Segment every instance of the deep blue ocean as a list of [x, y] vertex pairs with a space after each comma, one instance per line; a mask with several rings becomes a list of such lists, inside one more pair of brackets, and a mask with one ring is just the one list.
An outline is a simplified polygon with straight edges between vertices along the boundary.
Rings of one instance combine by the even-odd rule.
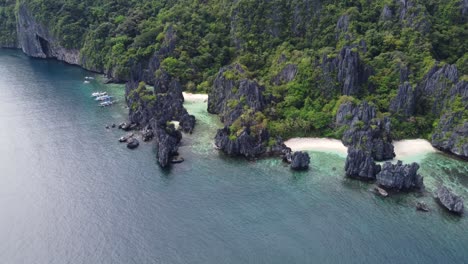
[[[125, 133], [116, 129], [105, 129], [105, 125], [125, 121], [127, 112], [123, 100], [123, 87], [119, 85], [104, 85], [97, 79], [86, 85], [83, 78], [92, 74], [79, 68], [54, 61], [30, 59], [18, 51], [0, 50], [0, 263], [10, 264], [23, 263], [206, 263], [468, 263], [468, 214], [459, 217], [448, 214], [435, 203], [432, 196], [435, 186], [444, 183], [468, 200], [468, 163], [437, 153], [407, 158], [421, 162], [420, 172], [425, 178], [427, 192], [422, 198], [410, 193], [382, 199], [368, 190], [372, 185], [343, 178], [344, 156], [331, 153], [311, 152], [312, 168], [307, 172], [293, 172], [277, 159], [264, 159], [254, 162], [225, 157], [213, 148], [212, 141], [218, 121], [217, 117], [208, 115], [204, 103], [187, 103], [186, 108], [197, 117], [197, 127], [192, 135], [185, 135], [180, 152], [186, 161], [167, 170], [160, 169], [156, 162], [154, 144], [142, 142], [139, 148], [131, 151], [116, 140]], [[100, 108], [90, 95], [96, 91], [106, 91], [120, 101], [109, 108]], [[432, 211], [428, 213], [416, 212], [414, 205], [419, 200], [426, 201]]]

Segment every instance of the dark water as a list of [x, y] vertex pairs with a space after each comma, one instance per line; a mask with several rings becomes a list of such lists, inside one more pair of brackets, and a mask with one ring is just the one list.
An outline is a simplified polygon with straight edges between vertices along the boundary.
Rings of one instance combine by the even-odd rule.
[[[207, 115], [201, 103], [186, 105], [200, 119], [194, 135], [185, 137], [181, 152], [186, 161], [166, 172], [156, 165], [152, 143], [144, 143], [133, 152], [116, 142], [121, 133], [117, 129], [106, 130], [103, 125], [121, 122], [127, 115], [122, 103], [101, 110], [89, 96], [93, 91], [104, 90], [121, 98], [123, 89], [118, 86], [104, 86], [95, 81], [85, 85], [82, 78], [89, 74], [77, 68], [51, 61], [32, 60], [14, 51], [0, 51], [0, 263], [468, 263], [468, 217], [455, 217], [440, 209], [431, 198], [434, 186], [444, 182], [468, 199], [468, 164], [436, 153], [419, 157], [429, 193], [421, 198], [410, 195], [382, 199], [369, 192], [370, 185], [343, 179], [344, 158], [338, 155], [312, 152], [312, 170], [304, 173], [293, 173], [276, 160], [268, 159], [254, 163], [226, 158], [216, 152], [210, 145], [216, 118]], [[414, 204], [417, 199], [426, 201], [433, 211], [426, 214], [415, 211]]]

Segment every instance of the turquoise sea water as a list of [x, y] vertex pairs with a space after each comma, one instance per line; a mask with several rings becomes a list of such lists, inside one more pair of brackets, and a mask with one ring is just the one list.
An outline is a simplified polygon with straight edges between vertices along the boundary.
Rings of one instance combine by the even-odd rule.
[[[277, 159], [265, 159], [254, 162], [228, 158], [214, 150], [212, 144], [217, 118], [206, 113], [202, 103], [187, 103], [186, 107], [197, 116], [198, 124], [193, 135], [185, 135], [180, 152], [186, 161], [168, 170], [161, 170], [156, 163], [153, 143], [143, 143], [133, 152], [116, 141], [123, 133], [116, 129], [105, 130], [105, 124], [119, 123], [127, 117], [123, 102], [108, 108], [99, 108], [89, 95], [94, 91], [105, 90], [122, 100], [122, 86], [105, 86], [96, 81], [84, 85], [83, 78], [91, 73], [58, 62], [29, 59], [19, 52], [0, 50], [0, 263], [468, 263], [468, 216], [454, 217], [438, 207], [431, 197], [434, 187], [443, 182], [468, 199], [468, 163], [439, 154], [433, 154], [407, 158], [420, 161], [428, 192], [422, 198], [411, 194], [382, 199], [369, 192], [370, 185], [343, 178], [344, 157], [334, 154], [311, 152], [312, 168], [307, 172], [293, 173]], [[413, 207], [416, 200], [425, 200], [432, 209], [430, 213], [417, 212]]]

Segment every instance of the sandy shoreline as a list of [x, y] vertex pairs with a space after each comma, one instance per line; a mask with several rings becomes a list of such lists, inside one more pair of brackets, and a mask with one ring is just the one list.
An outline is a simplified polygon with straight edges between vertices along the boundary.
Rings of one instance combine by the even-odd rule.
[[196, 94], [183, 92], [183, 96], [185, 101], [190, 102], [204, 102], [208, 100], [208, 95], [206, 94]]
[[[294, 151], [316, 151], [333, 152], [345, 155], [347, 154], [347, 147], [343, 145], [340, 140], [325, 138], [291, 138], [284, 143]], [[409, 140], [404, 140], [392, 142], [395, 148], [396, 159], [423, 154], [438, 152], [428, 141], [423, 139], [413, 139]]]

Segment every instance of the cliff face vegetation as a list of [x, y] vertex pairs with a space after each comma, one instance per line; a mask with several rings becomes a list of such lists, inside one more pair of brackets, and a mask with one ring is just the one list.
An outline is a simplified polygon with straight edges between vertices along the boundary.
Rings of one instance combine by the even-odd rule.
[[[468, 87], [468, 2], [463, 0], [388, 0], [378, 1], [356, 0], [240, 0], [236, 1], [214, 0], [146, 0], [142, 1], [78, 0], [0, 0], [0, 46], [20, 46], [26, 54], [37, 57], [59, 59], [107, 74], [118, 81], [145, 82], [156, 87], [162, 77], [177, 82], [184, 90], [210, 93], [211, 111], [221, 115], [226, 126], [219, 141], [227, 144], [241, 135], [267, 148], [270, 140], [266, 134], [286, 137], [312, 135], [343, 138], [352, 147], [379, 148], [370, 150], [376, 159], [392, 157], [392, 150], [387, 147], [392, 139], [422, 137], [431, 140], [434, 146], [468, 158]], [[362, 109], [373, 109], [369, 118], [362, 116]], [[250, 98], [262, 98], [254, 103]]]

